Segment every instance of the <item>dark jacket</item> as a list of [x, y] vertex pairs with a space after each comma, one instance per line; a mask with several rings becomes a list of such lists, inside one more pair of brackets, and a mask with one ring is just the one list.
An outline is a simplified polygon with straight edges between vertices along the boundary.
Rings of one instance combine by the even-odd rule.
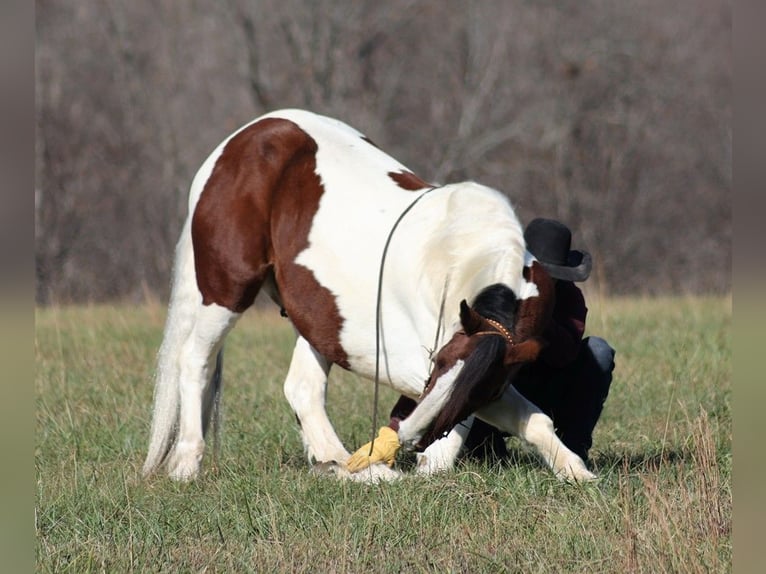
[[587, 310], [582, 292], [573, 282], [565, 281], [556, 281], [555, 303], [551, 321], [545, 331], [543, 336], [548, 343], [539, 356], [541, 361], [554, 368], [563, 368], [574, 360], [579, 354], [585, 329]]

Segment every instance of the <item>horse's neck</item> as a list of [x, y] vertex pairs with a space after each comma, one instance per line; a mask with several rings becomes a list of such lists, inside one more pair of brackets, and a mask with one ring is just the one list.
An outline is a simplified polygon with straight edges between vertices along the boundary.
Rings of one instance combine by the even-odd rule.
[[470, 303], [483, 288], [494, 283], [504, 283], [518, 295], [523, 283], [524, 245], [522, 228], [506, 198], [495, 191], [471, 182], [449, 185], [433, 190], [417, 209], [403, 220], [401, 229], [397, 231], [401, 240], [392, 259], [405, 273], [398, 278], [416, 287], [411, 302], [425, 308], [413, 311], [419, 316], [418, 330], [422, 344], [432, 347], [438, 332], [438, 347], [451, 337], [458, 328], [459, 304], [464, 298]]
[[[470, 183], [449, 185], [435, 190], [414, 210], [403, 218], [392, 239], [391, 248], [386, 258], [382, 302], [385, 344], [390, 353], [409, 364], [414, 347], [424, 352], [422, 368], [427, 369], [427, 353], [443, 346], [459, 327], [459, 304], [464, 298], [470, 303], [483, 288], [495, 283], [503, 283], [518, 294], [523, 280], [524, 246], [521, 227], [507, 201], [495, 191]], [[405, 368], [409, 373], [418, 370]], [[394, 370], [399, 365], [392, 363]]]
[[465, 299], [470, 305], [482, 289], [497, 282], [509, 286], [517, 295], [521, 292], [523, 259], [519, 257], [516, 250], [503, 250], [493, 249], [490, 256], [479, 256], [462, 260], [453, 260], [447, 265], [447, 258], [442, 259], [443, 265], [437, 265], [434, 260], [423, 266], [429, 271], [421, 275], [417, 303], [421, 307], [416, 310], [420, 318], [416, 326], [421, 340], [421, 344], [432, 350], [437, 350], [447, 342], [457, 330], [461, 328], [459, 320], [460, 302]]

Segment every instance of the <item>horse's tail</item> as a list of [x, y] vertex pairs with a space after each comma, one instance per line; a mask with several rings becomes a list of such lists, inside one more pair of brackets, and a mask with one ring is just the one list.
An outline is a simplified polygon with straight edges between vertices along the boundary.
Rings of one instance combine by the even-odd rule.
[[[201, 296], [197, 287], [191, 233], [191, 217], [188, 218], [176, 248], [170, 302], [163, 337], [158, 356], [155, 380], [153, 412], [148, 452], [143, 467], [143, 475], [148, 476], [157, 470], [168, 458], [176, 443], [178, 431], [180, 388], [180, 370], [184, 346], [194, 327], [196, 311], [201, 303]], [[210, 385], [206, 385], [206, 395], [203, 400], [203, 427], [206, 431], [214, 412], [213, 423], [217, 429], [218, 404], [221, 390], [222, 351], [217, 355], [216, 366]]]

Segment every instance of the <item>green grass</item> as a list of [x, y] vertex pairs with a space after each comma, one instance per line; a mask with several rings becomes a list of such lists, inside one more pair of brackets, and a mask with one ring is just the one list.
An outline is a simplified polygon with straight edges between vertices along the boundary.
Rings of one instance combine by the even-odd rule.
[[[44, 572], [722, 572], [731, 571], [731, 372], [731, 299], [670, 298], [658, 300], [608, 300], [592, 306], [588, 330], [605, 337], [618, 349], [617, 366], [610, 396], [594, 438], [593, 459], [601, 480], [592, 486], [560, 484], [516, 439], [510, 441], [515, 460], [506, 467], [464, 462], [453, 471], [426, 479], [410, 476], [396, 483], [373, 486], [339, 482], [309, 474], [294, 419], [280, 389], [291, 355], [292, 333], [287, 323], [272, 312], [249, 313], [229, 337], [226, 359], [222, 444], [216, 465], [208, 454], [200, 480], [179, 485], [161, 477], [144, 482], [138, 477], [147, 438], [154, 357], [160, 342], [164, 311], [160, 306], [44, 308], [36, 313], [36, 570]], [[372, 385], [338, 369], [332, 372], [327, 407], [342, 439], [351, 449], [370, 439]], [[381, 396], [380, 420], [385, 420], [395, 396], [386, 389]]]

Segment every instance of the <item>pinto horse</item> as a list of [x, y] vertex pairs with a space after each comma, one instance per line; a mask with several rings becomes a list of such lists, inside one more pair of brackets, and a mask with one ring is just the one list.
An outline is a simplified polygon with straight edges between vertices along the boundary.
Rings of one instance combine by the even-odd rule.
[[377, 147], [361, 133], [338, 121], [301, 110], [282, 110], [258, 118], [223, 141], [205, 161], [191, 183], [189, 212], [176, 248], [170, 304], [156, 374], [150, 443], [143, 469], [145, 477], [165, 466], [171, 479], [190, 480], [199, 474], [208, 427], [216, 423], [222, 380], [224, 338], [262, 289], [284, 310], [298, 336], [284, 386], [285, 395], [296, 416], [309, 462], [356, 480], [389, 479], [400, 473], [379, 462], [356, 474], [343, 467], [349, 455], [329, 420], [325, 408], [327, 376], [332, 364], [384, 383], [419, 403], [398, 428], [398, 439], [405, 448], [424, 450], [417, 470], [426, 474], [452, 465], [475, 415], [531, 443], [557, 475], [574, 481], [592, 478], [583, 461], [556, 438], [551, 420], [508, 385], [519, 365], [534, 360], [541, 347], [540, 334], [551, 305], [550, 279], [525, 250], [522, 228], [506, 196], [473, 181], [433, 187]]

